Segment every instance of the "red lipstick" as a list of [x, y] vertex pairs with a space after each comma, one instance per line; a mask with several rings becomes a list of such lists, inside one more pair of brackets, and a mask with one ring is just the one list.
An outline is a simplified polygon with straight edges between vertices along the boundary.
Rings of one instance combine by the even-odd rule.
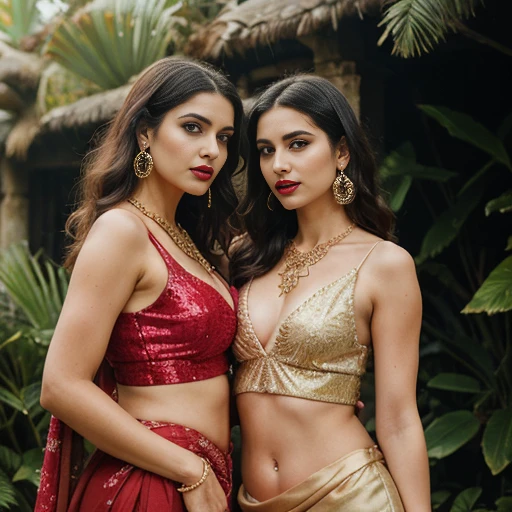
[[300, 182], [291, 181], [289, 180], [280, 180], [276, 182], [275, 187], [278, 192], [285, 195], [293, 193], [300, 185]]
[[201, 180], [205, 181], [209, 180], [212, 176], [214, 172], [214, 170], [211, 166], [205, 165], [201, 165], [190, 169], [193, 174], [198, 178]]

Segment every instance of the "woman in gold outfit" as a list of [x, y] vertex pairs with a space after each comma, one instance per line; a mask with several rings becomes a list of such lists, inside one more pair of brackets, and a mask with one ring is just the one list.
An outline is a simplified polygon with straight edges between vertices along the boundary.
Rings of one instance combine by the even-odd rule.
[[[249, 121], [250, 153], [246, 197], [241, 205], [247, 233], [233, 249], [231, 268], [234, 285], [241, 286], [237, 334], [233, 350], [240, 364], [236, 372], [235, 389], [242, 433], [242, 486], [237, 497], [243, 511], [268, 512], [334, 511], [367, 512], [430, 512], [428, 458], [416, 401], [416, 386], [421, 309], [421, 299], [413, 261], [407, 252], [392, 242], [393, 215], [380, 199], [376, 181], [376, 166], [366, 138], [354, 114], [343, 95], [325, 79], [301, 75], [278, 82], [265, 91], [253, 107]], [[375, 374], [377, 447], [354, 412], [370, 347], [373, 351]]]

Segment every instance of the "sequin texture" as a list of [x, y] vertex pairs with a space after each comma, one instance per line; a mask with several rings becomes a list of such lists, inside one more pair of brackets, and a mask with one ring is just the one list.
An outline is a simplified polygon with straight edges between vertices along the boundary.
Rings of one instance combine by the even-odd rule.
[[[236, 330], [236, 314], [220, 293], [207, 283], [191, 274], [178, 264], [150, 232], [149, 237], [167, 265], [169, 276], [164, 290], [153, 304], [135, 313], [121, 313], [116, 321], [105, 357], [113, 368], [118, 384], [141, 386], [181, 383], [207, 379], [226, 373], [229, 368], [226, 352], [232, 341]], [[236, 306], [236, 290], [232, 287], [231, 292]]]
[[271, 345], [267, 354], [256, 335], [249, 316], [247, 304], [251, 281], [240, 290], [240, 301], [238, 315], [238, 329], [233, 348], [236, 357], [241, 363], [236, 373], [235, 394], [250, 392], [277, 394], [333, 403], [353, 405], [357, 402], [360, 392], [360, 380], [365, 371], [368, 354], [368, 348], [358, 342], [354, 314], [354, 291], [359, 268], [355, 268], [345, 275], [317, 291], [287, 316], [279, 327], [275, 343]]

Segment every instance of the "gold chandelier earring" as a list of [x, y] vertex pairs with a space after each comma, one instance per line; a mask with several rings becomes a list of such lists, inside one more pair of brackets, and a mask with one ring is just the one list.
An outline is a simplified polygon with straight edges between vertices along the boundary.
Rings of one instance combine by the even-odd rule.
[[208, 199], [207, 208], [210, 209], [212, 204], [212, 197], [211, 188], [209, 188], [208, 191]]
[[341, 168], [332, 186], [332, 187], [336, 202], [341, 205], [345, 205], [349, 204], [354, 201], [355, 195], [355, 188], [353, 183], [345, 174]]
[[148, 152], [147, 143], [143, 141], [143, 150], [139, 152], [135, 158], [133, 163], [134, 167], [135, 175], [140, 179], [147, 178], [150, 174], [153, 168], [153, 161], [152, 157]]

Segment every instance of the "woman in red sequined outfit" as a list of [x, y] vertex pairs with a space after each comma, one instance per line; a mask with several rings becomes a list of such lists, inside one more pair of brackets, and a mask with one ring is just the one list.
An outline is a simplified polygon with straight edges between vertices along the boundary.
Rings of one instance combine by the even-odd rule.
[[[205, 65], [183, 59], [167, 58], [157, 62], [138, 78], [99, 147], [89, 155], [82, 185], [82, 205], [69, 219], [67, 228], [74, 239], [65, 264], [73, 270], [66, 300], [45, 363], [41, 404], [53, 413], [36, 511], [157, 511], [222, 512], [230, 509], [231, 479], [228, 366], [226, 352], [236, 331], [236, 292], [228, 287], [212, 265], [214, 246], [224, 249], [230, 244], [229, 218], [237, 203], [230, 179], [238, 165], [243, 108], [235, 89], [225, 77]], [[77, 477], [75, 431], [98, 447], [81, 476]], [[110, 388], [104, 367], [114, 371]]]

